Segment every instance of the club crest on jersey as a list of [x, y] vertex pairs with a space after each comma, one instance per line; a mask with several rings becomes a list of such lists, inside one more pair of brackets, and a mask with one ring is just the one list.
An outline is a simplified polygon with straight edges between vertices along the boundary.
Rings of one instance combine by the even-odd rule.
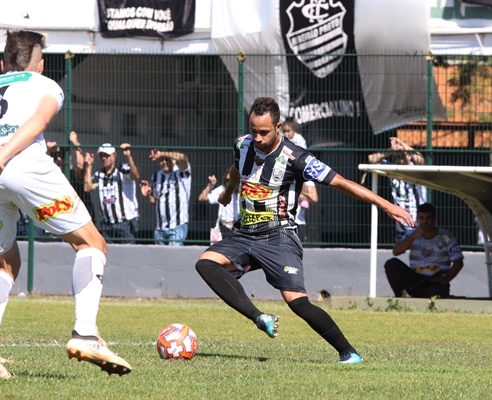
[[51, 203], [47, 205], [43, 205], [39, 207], [33, 209], [37, 219], [42, 222], [46, 221], [50, 218], [54, 218], [60, 214], [66, 214], [72, 211], [73, 207], [73, 204], [69, 196], [66, 196], [62, 199], [56, 199]]
[[301, 62], [318, 78], [322, 79], [334, 71], [343, 60], [342, 54], [346, 52], [348, 41], [348, 36], [343, 29], [343, 21], [346, 11], [341, 1], [329, 0], [301, 0], [300, 2], [292, 1], [286, 12], [290, 21], [290, 26], [286, 36], [289, 47]]
[[329, 170], [328, 166], [313, 156], [309, 156], [306, 160], [306, 166], [303, 172], [303, 177], [307, 180], [316, 180], [321, 181], [328, 174]]
[[274, 168], [273, 170], [273, 174], [272, 175], [274, 180], [276, 181], [280, 181], [284, 178], [285, 170], [283, 169], [278, 168]]
[[269, 198], [272, 194], [273, 190], [264, 186], [260, 184], [254, 184], [246, 182], [242, 184], [241, 191], [241, 198], [246, 198], [256, 200], [264, 200]]

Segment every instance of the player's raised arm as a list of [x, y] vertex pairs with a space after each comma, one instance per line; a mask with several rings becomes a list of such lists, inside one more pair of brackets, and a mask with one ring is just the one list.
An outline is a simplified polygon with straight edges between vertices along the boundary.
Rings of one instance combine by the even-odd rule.
[[344, 178], [341, 175], [337, 174], [330, 183], [329, 186], [345, 194], [358, 199], [375, 205], [383, 209], [387, 213], [389, 217], [396, 221], [401, 222], [405, 221], [410, 226], [414, 226], [413, 219], [409, 213], [401, 207], [395, 205], [364, 187], [354, 182]]

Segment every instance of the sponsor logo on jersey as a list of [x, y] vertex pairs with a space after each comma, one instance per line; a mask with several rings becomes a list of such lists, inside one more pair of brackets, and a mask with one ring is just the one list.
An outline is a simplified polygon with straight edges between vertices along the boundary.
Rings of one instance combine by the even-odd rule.
[[281, 155], [283, 155], [290, 159], [291, 160], [295, 160], [295, 158], [292, 154], [292, 150], [288, 148], [284, 147], [281, 152]]
[[313, 156], [309, 156], [306, 160], [306, 166], [303, 172], [303, 177], [307, 180], [321, 180], [328, 174], [329, 170], [328, 166]]
[[274, 216], [272, 212], [248, 212], [247, 210], [241, 209], [241, 224], [244, 225], [251, 225], [259, 223], [272, 221], [274, 220]]
[[72, 211], [73, 207], [73, 204], [69, 196], [66, 196], [62, 199], [56, 199], [50, 204], [41, 206], [33, 209], [37, 219], [42, 222], [46, 221], [50, 218], [54, 218], [60, 214], [66, 214]]
[[298, 268], [289, 266], [285, 266], [284, 268], [284, 272], [288, 274], [297, 274], [299, 270]]
[[12, 135], [16, 132], [19, 127], [19, 125], [11, 126], [13, 125], [4, 124], [6, 125], [0, 125], [0, 137], [2, 137]]
[[440, 267], [439, 265], [427, 265], [425, 266], [415, 266], [414, 268], [415, 272], [425, 275], [431, 275], [439, 271]]
[[422, 248], [421, 251], [422, 256], [425, 257], [429, 257], [433, 256], [434, 252], [434, 249], [432, 248], [428, 249], [424, 248]]
[[457, 243], [453, 245], [452, 245], [449, 250], [450, 254], [456, 254], [461, 253], [461, 251], [460, 247], [458, 243]]
[[116, 202], [116, 198], [113, 196], [114, 197], [105, 198], [102, 202], [103, 205], [110, 205], [115, 203]]
[[272, 194], [273, 190], [264, 186], [260, 184], [253, 184], [246, 182], [242, 184], [241, 191], [241, 198], [246, 198], [256, 200], [264, 200], [269, 198]]

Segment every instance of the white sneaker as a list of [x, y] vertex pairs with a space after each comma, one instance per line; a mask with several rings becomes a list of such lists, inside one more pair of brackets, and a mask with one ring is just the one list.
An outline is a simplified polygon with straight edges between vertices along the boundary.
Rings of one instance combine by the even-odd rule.
[[67, 344], [67, 352], [70, 359], [74, 357], [79, 361], [86, 361], [94, 364], [98, 366], [109, 374], [116, 373], [121, 376], [121, 375], [130, 373], [132, 368], [126, 361], [109, 350], [103, 340], [96, 336], [81, 336], [74, 330], [72, 333], [72, 338]]
[[12, 377], [11, 373], [3, 366], [4, 363], [13, 364], [13, 361], [11, 360], [5, 359], [0, 357], [0, 379], [8, 379]]

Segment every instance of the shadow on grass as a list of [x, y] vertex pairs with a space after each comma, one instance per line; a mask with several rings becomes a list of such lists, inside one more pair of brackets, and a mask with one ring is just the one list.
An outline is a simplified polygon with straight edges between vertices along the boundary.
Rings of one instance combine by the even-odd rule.
[[224, 358], [239, 359], [252, 360], [256, 360], [261, 362], [265, 362], [269, 359], [265, 357], [251, 357], [247, 356], [229, 355], [220, 354], [214, 353], [215, 354], [209, 353], [200, 353], [202, 352], [195, 354], [195, 356], [193, 357], [200, 358], [198, 357], [208, 358], [212, 357], [213, 358]]
[[28, 377], [40, 378], [55, 379], [62, 380], [74, 378], [71, 376], [64, 375], [60, 374], [42, 373], [34, 373], [31, 371], [20, 371], [22, 372], [17, 372], [13, 373], [14, 377], [25, 377], [30, 378]]

